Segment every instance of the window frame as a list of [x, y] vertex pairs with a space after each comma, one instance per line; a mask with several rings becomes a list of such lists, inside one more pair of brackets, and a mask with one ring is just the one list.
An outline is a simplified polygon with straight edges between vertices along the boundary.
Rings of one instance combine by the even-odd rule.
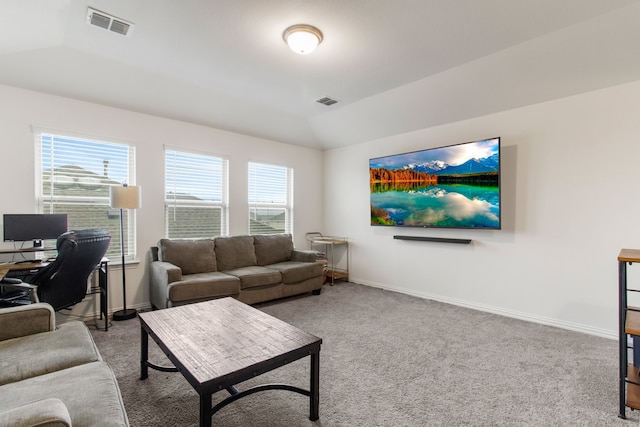
[[[289, 234], [293, 235], [294, 229], [294, 171], [292, 167], [282, 165], [253, 161], [249, 161], [247, 165], [247, 191], [248, 213], [248, 232], [250, 235], [255, 234], [268, 234], [268, 232], [262, 233], [255, 233], [252, 229], [252, 213], [259, 209], [274, 209], [278, 210], [282, 209], [285, 213], [284, 230], [276, 234]], [[269, 202], [256, 200], [252, 200], [252, 179], [258, 178], [256, 176], [252, 177], [252, 164], [259, 167], [283, 169], [285, 173], [285, 183], [286, 191], [283, 204], [273, 200]]]
[[[108, 188], [112, 186], [118, 186], [123, 184], [136, 185], [136, 145], [131, 141], [126, 141], [120, 138], [106, 137], [71, 131], [32, 126], [35, 150], [35, 197], [36, 213], [52, 213], [55, 206], [71, 205], [69, 206], [104, 207], [106, 212], [106, 219], [95, 225], [78, 225], [69, 220], [68, 229], [97, 228], [108, 228], [111, 235], [111, 242], [107, 255], [115, 265], [121, 264], [120, 219], [120, 210], [110, 207], [109, 193]], [[57, 138], [61, 144], [62, 142], [80, 145], [100, 144], [107, 145], [119, 150], [126, 149], [126, 155], [122, 163], [127, 166], [120, 169], [119, 180], [111, 179], [105, 175], [100, 176], [105, 181], [98, 186], [106, 189], [105, 194], [99, 196], [95, 195], [55, 195], [55, 180], [44, 180], [44, 147], [43, 138], [51, 137], [52, 155], [56, 156], [54, 145]], [[126, 209], [122, 212], [125, 225], [125, 262], [137, 262], [137, 217], [135, 209]], [[81, 167], [85, 172], [93, 172], [84, 165], [73, 162], [67, 164]], [[50, 182], [51, 190], [48, 194], [44, 193], [45, 182]], [[58, 149], [59, 155], [70, 155], [63, 149]], [[54, 170], [55, 160], [49, 159]], [[48, 212], [44, 211], [49, 204]], [[95, 153], [101, 152], [97, 149]]]
[[[169, 218], [170, 212], [173, 208], [175, 214], [176, 209], [180, 207], [191, 208], [211, 208], [220, 210], [220, 236], [229, 236], [229, 159], [223, 156], [214, 153], [165, 145], [164, 150], [164, 191], [163, 195], [164, 235], [167, 238], [189, 238], [193, 239], [202, 238], [209, 238], [218, 236], [218, 234], [211, 235], [206, 233], [195, 236], [183, 237], [185, 236], [170, 236]], [[179, 153], [186, 156], [203, 157], [216, 161], [220, 161], [220, 175], [218, 178], [221, 186], [215, 190], [220, 192], [220, 200], [186, 200], [180, 201], [177, 197], [178, 191], [173, 192], [174, 198], [169, 198], [168, 179], [168, 168], [169, 170], [168, 157], [169, 153]], [[197, 192], [198, 188], [192, 188], [191, 191]]]

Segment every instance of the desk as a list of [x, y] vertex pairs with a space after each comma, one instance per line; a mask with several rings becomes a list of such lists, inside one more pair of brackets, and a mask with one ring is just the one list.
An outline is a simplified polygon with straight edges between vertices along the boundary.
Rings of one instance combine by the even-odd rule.
[[[25, 262], [21, 263], [17, 262], [9, 262], [5, 264], [0, 264], [0, 281], [10, 271], [16, 271], [38, 269], [45, 267], [48, 263], [37, 262], [29, 263]], [[28, 248], [14, 249], [0, 249], [0, 255], [13, 254], [20, 254], [24, 256], [24, 254], [30, 254], [38, 252], [55, 252], [57, 248], [33, 247]]]
[[[87, 290], [87, 295], [99, 294], [99, 303], [100, 307], [99, 311], [101, 321], [104, 315], [105, 323], [105, 331], [109, 330], [108, 329], [108, 265], [109, 259], [104, 256], [96, 267], [96, 271], [98, 272], [98, 285], [94, 287], [93, 283]], [[0, 264], [0, 280], [4, 278], [6, 274], [12, 271], [37, 270], [46, 267], [50, 263], [12, 263], [8, 264]]]
[[39, 252], [52, 251], [56, 251], [56, 248], [34, 247], [28, 247], [30, 248], [12, 249], [0, 249], [0, 254], [5, 254], [26, 253]]
[[19, 271], [39, 269], [46, 267], [50, 263], [42, 263], [39, 262], [35, 263], [16, 263], [0, 264], [0, 281], [11, 271]]

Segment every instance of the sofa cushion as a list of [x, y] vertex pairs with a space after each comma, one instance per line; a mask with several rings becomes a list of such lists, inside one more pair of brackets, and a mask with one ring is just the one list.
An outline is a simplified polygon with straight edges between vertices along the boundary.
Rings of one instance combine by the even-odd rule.
[[0, 412], [50, 397], [55, 397], [63, 402], [68, 411], [74, 426], [99, 426], [104, 427], [129, 426], [125, 410], [115, 376], [109, 366], [104, 362], [92, 362], [17, 382], [0, 386]]
[[85, 324], [79, 321], [71, 321], [61, 325], [54, 331], [35, 334], [0, 342], [0, 385], [6, 384], [64, 369], [86, 363], [101, 360], [101, 357]]
[[159, 261], [167, 262], [175, 265], [181, 268], [183, 274], [193, 274], [217, 271], [214, 239], [200, 239], [196, 240], [180, 239], [161, 239], [158, 244], [158, 255]]
[[271, 264], [290, 260], [291, 254], [293, 250], [293, 243], [291, 234], [270, 234], [268, 235], [254, 235], [254, 242], [257, 265], [263, 266]]
[[279, 271], [265, 267], [257, 266], [249, 266], [230, 270], [226, 270], [225, 273], [238, 277], [240, 281], [240, 285], [241, 289], [245, 289], [250, 288], [278, 284], [282, 282], [282, 277]]
[[223, 296], [233, 296], [238, 294], [240, 290], [240, 281], [237, 277], [218, 272], [211, 272], [207, 273], [200, 273], [183, 276], [181, 281], [170, 283], [168, 287], [168, 299], [175, 302], [209, 298], [211, 299]]
[[253, 236], [244, 236], [215, 237], [215, 254], [217, 262], [218, 271], [225, 271], [243, 267], [256, 265], [256, 259]]
[[288, 284], [296, 283], [308, 279], [315, 277], [321, 277], [324, 268], [322, 264], [314, 262], [303, 262], [287, 261], [274, 264], [268, 266], [268, 268], [275, 269], [281, 273], [283, 283]]

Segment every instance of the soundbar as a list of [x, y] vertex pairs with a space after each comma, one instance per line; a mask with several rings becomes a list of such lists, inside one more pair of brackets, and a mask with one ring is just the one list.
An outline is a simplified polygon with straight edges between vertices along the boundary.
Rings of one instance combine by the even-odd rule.
[[423, 241], [434, 242], [448, 243], [467, 244], [471, 243], [471, 239], [446, 238], [433, 237], [411, 236], [398, 235], [394, 235], [393, 238], [399, 240]]

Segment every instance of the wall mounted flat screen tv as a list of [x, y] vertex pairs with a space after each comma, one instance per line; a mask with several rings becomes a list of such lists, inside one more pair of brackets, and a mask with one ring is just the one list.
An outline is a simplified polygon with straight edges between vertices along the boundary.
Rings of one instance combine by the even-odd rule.
[[58, 239], [56, 238], [67, 231], [67, 214], [3, 214], [3, 221], [4, 241], [33, 241], [35, 246], [40, 246], [42, 240]]
[[371, 225], [440, 228], [493, 229], [501, 229], [500, 154], [500, 138], [496, 137], [477, 141], [369, 159], [370, 183]]

